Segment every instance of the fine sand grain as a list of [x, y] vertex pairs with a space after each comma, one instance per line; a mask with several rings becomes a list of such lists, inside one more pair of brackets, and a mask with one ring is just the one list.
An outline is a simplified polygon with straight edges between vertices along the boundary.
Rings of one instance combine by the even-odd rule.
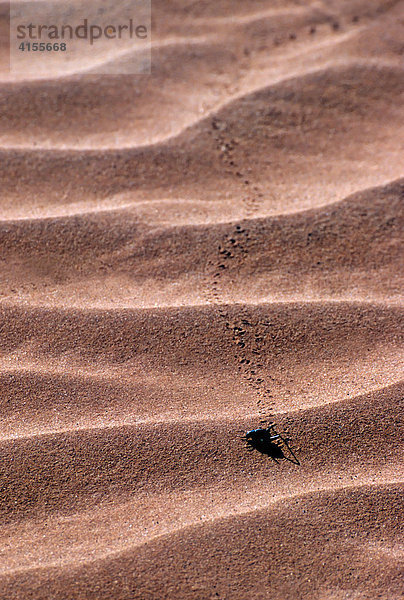
[[[78, 71], [62, 77], [13, 76], [7, 70], [7, 3], [0, 4], [0, 574], [1, 600], [184, 600], [296, 600], [398, 600], [404, 598], [403, 533], [403, 400], [404, 60], [404, 1], [383, 0], [312, 1], [224, 0], [209, 2], [153, 0], [152, 75], [102, 75], [84, 59]], [[242, 434], [272, 420], [299, 461], [278, 460], [246, 447]]]

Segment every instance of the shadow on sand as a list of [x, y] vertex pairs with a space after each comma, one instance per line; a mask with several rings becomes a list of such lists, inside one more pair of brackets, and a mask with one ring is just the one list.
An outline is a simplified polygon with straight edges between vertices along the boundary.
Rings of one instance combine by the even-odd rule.
[[299, 465], [301, 464], [291, 449], [288, 443], [289, 440], [280, 435], [275, 429], [275, 425], [271, 424], [266, 428], [261, 428], [248, 431], [243, 438], [246, 442], [249, 450], [255, 450], [270, 457], [277, 463], [281, 460], [286, 460], [294, 464]]

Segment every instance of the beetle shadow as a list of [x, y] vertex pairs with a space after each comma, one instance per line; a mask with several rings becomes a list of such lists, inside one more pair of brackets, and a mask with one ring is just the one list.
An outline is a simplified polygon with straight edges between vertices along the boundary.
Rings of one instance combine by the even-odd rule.
[[288, 440], [277, 434], [277, 437], [282, 441], [282, 445], [273, 441], [273, 430], [262, 429], [256, 431], [253, 436], [242, 438], [246, 441], [248, 450], [252, 451], [255, 450], [270, 457], [277, 463], [281, 460], [286, 460], [300, 466], [300, 462], [297, 458], [288, 444]]

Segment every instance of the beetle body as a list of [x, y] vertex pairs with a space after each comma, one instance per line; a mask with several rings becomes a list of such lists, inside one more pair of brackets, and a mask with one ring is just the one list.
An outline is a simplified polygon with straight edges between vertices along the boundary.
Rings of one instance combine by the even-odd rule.
[[[267, 428], [258, 428], [247, 431], [243, 439], [246, 441], [247, 445], [250, 450], [256, 450], [271, 457], [277, 462], [277, 459], [285, 459], [296, 464], [300, 464], [293, 452], [288, 444], [288, 440], [276, 432], [275, 428], [275, 424], [271, 423]], [[287, 449], [287, 454], [285, 455], [283, 448]]]

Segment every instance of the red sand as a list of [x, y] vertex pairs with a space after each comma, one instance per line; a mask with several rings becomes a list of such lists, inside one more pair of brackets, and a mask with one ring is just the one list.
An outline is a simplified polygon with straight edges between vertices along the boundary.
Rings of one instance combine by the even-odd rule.
[[[1, 468], [0, 598], [8, 599], [309, 599], [403, 599], [402, 462], [403, 221], [404, 89], [403, 63], [404, 3], [389, 1], [312, 2], [270, 1], [171, 2], [153, 1], [153, 71], [151, 76], [78, 75], [48, 80], [14, 80], [0, 71], [0, 296]], [[240, 436], [269, 417], [287, 435], [301, 465], [248, 451]], [[0, 67], [7, 63], [5, 5], [0, 5]]]

